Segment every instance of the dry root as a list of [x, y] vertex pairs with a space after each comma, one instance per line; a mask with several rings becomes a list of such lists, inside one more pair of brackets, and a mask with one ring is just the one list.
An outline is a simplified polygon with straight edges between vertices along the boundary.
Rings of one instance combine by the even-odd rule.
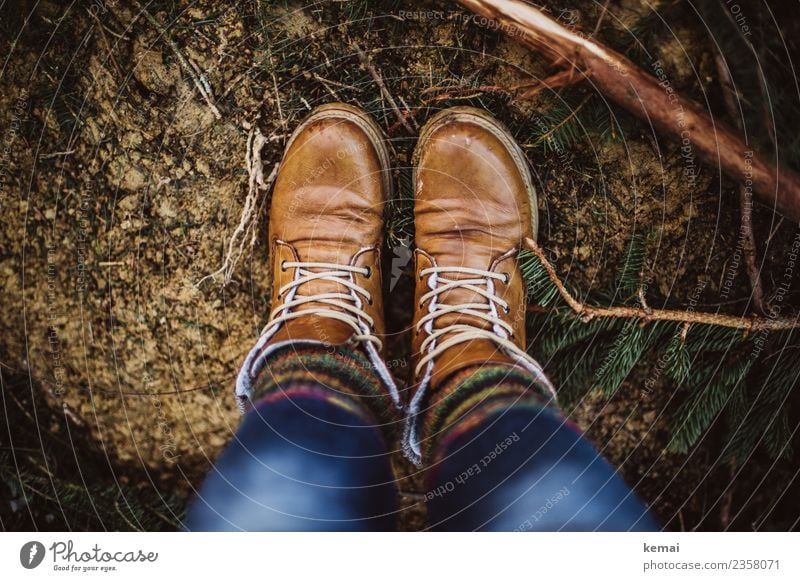
[[261, 154], [264, 145], [271, 140], [264, 136], [257, 127], [251, 127], [248, 135], [245, 162], [249, 176], [248, 185], [248, 193], [245, 199], [240, 219], [228, 242], [222, 266], [215, 272], [202, 278], [196, 285], [199, 286], [208, 279], [216, 279], [222, 276], [222, 287], [229, 285], [236, 267], [244, 253], [246, 246], [253, 247], [257, 239], [258, 217], [258, 202], [260, 193], [269, 189], [277, 174], [279, 164], [276, 163], [268, 177], [264, 178]]

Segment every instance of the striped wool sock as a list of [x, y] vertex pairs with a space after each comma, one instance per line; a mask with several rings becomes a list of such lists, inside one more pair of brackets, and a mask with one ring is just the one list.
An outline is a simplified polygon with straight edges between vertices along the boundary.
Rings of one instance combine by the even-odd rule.
[[499, 365], [486, 365], [479, 367], [471, 367], [456, 373], [443, 384], [429, 402], [421, 426], [421, 440], [423, 444], [423, 459], [427, 462], [438, 460], [437, 456], [447, 449], [448, 443], [487, 420], [492, 414], [501, 413], [511, 407], [524, 407], [544, 413], [560, 414], [547, 389], [539, 385], [533, 377], [522, 369]]
[[325, 399], [338, 406], [344, 406], [362, 415], [371, 413], [382, 425], [389, 425], [397, 421], [395, 406], [369, 360], [357, 350], [335, 347], [309, 346], [289, 346], [272, 354], [255, 382], [251, 398], [255, 406], [260, 406], [279, 399], [301, 395]]

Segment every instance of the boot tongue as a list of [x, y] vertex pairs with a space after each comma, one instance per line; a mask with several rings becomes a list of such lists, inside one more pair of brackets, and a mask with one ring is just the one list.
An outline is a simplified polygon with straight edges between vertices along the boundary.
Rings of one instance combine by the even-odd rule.
[[[294, 294], [294, 299], [335, 293], [350, 296], [353, 291], [338, 281], [352, 282], [353, 277], [351, 273], [343, 273], [349, 276], [334, 276], [333, 274], [328, 278], [315, 279], [298, 285]], [[313, 262], [329, 262], [331, 265], [349, 265], [352, 257], [335, 254], [336, 250], [324, 251], [321, 247], [313, 251]], [[302, 268], [298, 275], [296, 269], [290, 269], [293, 275], [297, 274], [298, 278], [306, 278], [315, 274], [341, 272], [334, 266], [329, 268], [321, 267]], [[305, 310], [323, 308], [347, 313], [347, 311], [334, 305], [313, 301], [293, 308], [294, 313]], [[299, 263], [311, 260], [303, 257], [309, 255], [298, 248]], [[329, 299], [342, 303], [356, 305], [354, 301], [343, 298]], [[364, 300], [363, 296], [356, 293], [359, 299]]]
[[[288, 321], [281, 325], [270, 342], [294, 340], [305, 340], [318, 341], [330, 345], [339, 345], [348, 341], [355, 331], [350, 325], [339, 320], [314, 314], [309, 314]], [[323, 279], [316, 279], [297, 286], [292, 300], [324, 294], [335, 293], [349, 296], [352, 290], [335, 280]], [[317, 301], [311, 301], [291, 309], [292, 314], [310, 310], [324, 309], [354, 316], [348, 311], [335, 305]], [[338, 258], [330, 253], [323, 254], [315, 249], [314, 260], [320, 262], [329, 262], [338, 265]], [[301, 278], [305, 278], [309, 273], [334, 272], [334, 268], [329, 269], [314, 267], [302, 270]], [[356, 306], [356, 302], [343, 298], [336, 298], [331, 300]], [[300, 262], [304, 261], [302, 252], [298, 251]], [[342, 264], [349, 264], [349, 259], [342, 258]], [[358, 299], [364, 300], [364, 296], [358, 295]], [[351, 280], [342, 276], [341, 280]]]
[[[350, 325], [338, 320], [318, 315], [309, 314], [286, 322], [280, 327], [270, 342], [297, 340], [319, 341], [325, 344], [340, 345], [348, 341], [355, 331]], [[338, 240], [317, 238], [310, 240], [295, 241], [294, 246], [299, 262], [322, 262], [334, 265], [350, 265], [352, 257], [343, 252], [343, 244]], [[317, 279], [297, 285], [293, 296], [294, 300], [318, 295], [334, 293], [351, 296], [351, 289], [332, 279]], [[349, 311], [331, 304], [312, 301], [292, 308], [291, 312], [296, 313], [309, 310], [325, 309], [353, 316]], [[311, 273], [336, 272], [336, 267], [330, 268], [318, 267], [304, 268], [298, 278], [306, 278]], [[356, 302], [343, 298], [337, 298], [332, 300], [356, 306]], [[351, 276], [335, 278], [344, 281], [351, 281]], [[362, 302], [366, 299], [361, 295], [357, 295]], [[293, 274], [297, 271], [291, 268]]]
[[[436, 358], [431, 384], [435, 388], [450, 375], [467, 367], [490, 363], [514, 365], [513, 360], [502, 352], [496, 343], [488, 339], [476, 339], [471, 341], [460, 343], [446, 350]], [[488, 270], [493, 260], [492, 253], [477, 245], [476, 251], [467, 256], [437, 252], [437, 266], [454, 266]], [[492, 305], [499, 312], [502, 307], [471, 289], [466, 287], [457, 287], [437, 295], [437, 303], [441, 306], [450, 306], [471, 304]], [[434, 329], [441, 329], [453, 325], [464, 324], [475, 328], [494, 331], [491, 323], [473, 315], [456, 312], [442, 315], [435, 320]], [[483, 279], [472, 285], [491, 293], [500, 282], [473, 274], [454, 272], [448, 272], [438, 275], [449, 280]], [[440, 336], [438, 343], [443, 343], [464, 330], [457, 330]], [[464, 243], [463, 236], [458, 245], [462, 251], [470, 245]], [[473, 309], [491, 316], [492, 310]], [[438, 286], [449, 284], [439, 280]]]
[[[483, 271], [489, 269], [493, 261], [492, 253], [476, 243], [474, 251], [467, 255], [463, 254], [465, 248], [470, 248], [469, 242], [464, 240], [465, 235], [463, 233], [457, 244], [451, 245], [458, 248], [457, 252], [452, 251], [448, 252], [446, 247], [441, 251], [437, 248], [437, 256], [436, 265], [440, 267], [453, 267], [477, 269]], [[488, 315], [493, 315], [492, 311], [484, 307], [490, 305], [499, 311], [501, 307], [476, 291], [466, 286], [457, 286], [441, 293], [436, 296], [436, 301], [439, 306], [444, 307], [473, 304], [485, 306], [473, 310]], [[455, 281], [473, 280], [472, 286], [488, 293], [493, 294], [499, 281], [476, 274], [461, 272], [444, 272], [437, 275], [436, 289], [451, 284], [440, 279]], [[492, 330], [492, 324], [476, 316], [457, 312], [452, 312], [437, 317], [434, 324], [434, 329], [442, 329], [448, 326], [458, 324], [464, 324], [481, 329]], [[446, 340], [451, 334], [443, 335], [442, 340]], [[428, 277], [429, 284], [433, 282], [433, 277]]]
[[346, 343], [354, 333], [353, 329], [348, 325], [340, 321], [316, 315], [308, 315], [291, 320], [281, 325], [269, 342], [273, 344], [288, 341], [317, 341], [326, 345], [340, 345]]
[[[434, 389], [451, 375], [465, 368], [489, 363], [514, 365], [513, 360], [502, 352], [496, 343], [488, 339], [473, 339], [450, 347], [437, 356], [430, 383]], [[442, 329], [451, 325], [464, 324], [475, 328], [493, 331], [491, 323], [472, 315], [459, 313], [448, 313], [437, 318], [433, 329]], [[490, 301], [478, 293], [466, 288], [456, 288], [439, 295], [439, 305], [449, 305], [469, 303], [486, 304]], [[462, 332], [469, 332], [462, 329], [458, 329], [440, 336], [438, 343], [442, 343]], [[472, 277], [479, 278], [475, 275], [457, 274], [446, 273], [442, 276], [451, 280], [459, 280]], [[479, 288], [488, 288], [484, 285], [477, 284]], [[481, 311], [490, 315], [492, 311]], [[494, 308], [501, 309], [496, 304]]]
[[472, 341], [461, 343], [446, 350], [437, 357], [431, 380], [431, 387], [435, 389], [455, 373], [469, 367], [480, 366], [508, 365], [510, 367], [516, 367], [515, 362], [508, 356], [492, 341], [485, 339], [478, 339]]

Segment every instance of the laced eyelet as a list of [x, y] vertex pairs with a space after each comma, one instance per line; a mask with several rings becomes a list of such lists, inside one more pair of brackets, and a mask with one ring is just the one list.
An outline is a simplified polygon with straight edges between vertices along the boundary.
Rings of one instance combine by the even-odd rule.
[[[370, 269], [361, 266], [320, 261], [304, 262], [292, 257], [283, 260], [278, 256], [277, 264], [274, 260], [271, 267], [279, 266], [281, 271], [293, 270], [295, 276], [281, 276], [282, 279], [294, 279], [279, 287], [273, 287], [274, 296], [281, 305], [272, 310], [269, 322], [262, 332], [262, 337], [266, 333], [276, 329], [291, 320], [301, 316], [314, 315], [338, 319], [360, 332], [351, 336], [350, 343], [373, 343], [379, 351], [384, 343], [375, 334], [375, 328], [371, 324], [367, 328], [367, 322], [372, 318], [368, 312], [372, 309], [366, 305], [377, 304], [378, 296], [366, 289], [370, 285], [359, 284], [358, 279], [364, 273], [371, 275], [378, 265]], [[330, 285], [307, 293], [298, 293], [299, 288], [316, 281]], [[333, 292], [332, 285], [345, 286], [347, 291]], [[297, 308], [313, 302], [314, 309]]]
[[503, 309], [505, 314], [509, 314], [511, 311], [510, 307], [509, 306], [505, 306]]
[[368, 266], [366, 267], [365, 267], [367, 271], [364, 277], [368, 279], [371, 277], [372, 273], [372, 268]]
[[502, 273], [504, 277], [504, 284], [508, 284], [510, 281], [511, 275], [507, 272], [504, 273]]

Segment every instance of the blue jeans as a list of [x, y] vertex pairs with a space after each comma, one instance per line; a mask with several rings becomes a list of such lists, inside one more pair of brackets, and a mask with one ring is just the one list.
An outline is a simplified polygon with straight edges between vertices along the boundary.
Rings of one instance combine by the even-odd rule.
[[[388, 450], [381, 432], [355, 400], [343, 396], [346, 406], [298, 392], [285, 386], [283, 399], [258, 405], [244, 416], [242, 424], [194, 499], [185, 524], [188, 530], [330, 531], [372, 531], [395, 530], [399, 513], [396, 488]], [[431, 530], [469, 531], [553, 530], [590, 531], [658, 530], [657, 524], [644, 505], [593, 447], [555, 411], [513, 406], [492, 415], [446, 443], [433, 455], [441, 459], [428, 469], [426, 499]]]

